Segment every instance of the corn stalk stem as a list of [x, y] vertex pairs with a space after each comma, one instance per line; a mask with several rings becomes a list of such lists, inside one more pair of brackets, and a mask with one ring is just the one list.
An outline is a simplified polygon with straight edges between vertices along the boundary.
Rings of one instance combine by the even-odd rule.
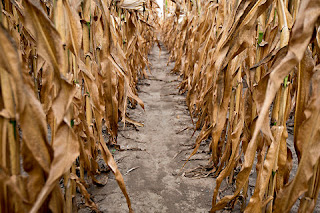
[[[278, 126], [286, 126], [285, 123], [285, 112], [287, 107], [287, 103], [288, 95], [290, 95], [288, 90], [289, 88], [287, 85], [287, 81], [288, 77], [286, 77], [282, 88], [278, 91], [277, 95], [276, 104], [277, 108], [272, 110], [277, 110], [277, 115], [278, 119], [276, 121]], [[277, 0], [278, 16], [281, 30], [280, 37], [280, 47], [284, 47], [284, 46], [288, 45], [289, 39], [289, 32], [285, 11], [285, 6], [283, 0]], [[270, 178], [268, 191], [267, 193], [267, 197], [274, 196], [277, 177], [278, 165], [278, 158], [280, 149], [277, 149], [276, 156], [276, 158], [274, 166], [272, 170], [272, 174]], [[270, 202], [267, 206], [266, 212], [271, 213], [273, 210], [273, 202]], [[285, 134], [286, 130], [285, 128], [283, 134]], [[283, 180], [279, 180], [277, 181], [283, 182]], [[279, 118], [279, 123], [278, 121]]]
[[313, 176], [311, 180], [308, 185], [308, 190], [305, 194], [303, 198], [301, 199], [299, 209], [299, 213], [310, 212], [310, 204], [311, 206], [313, 201], [314, 203], [314, 198], [317, 197], [316, 192], [316, 184], [319, 178], [319, 159], [317, 163], [314, 167], [313, 170]]

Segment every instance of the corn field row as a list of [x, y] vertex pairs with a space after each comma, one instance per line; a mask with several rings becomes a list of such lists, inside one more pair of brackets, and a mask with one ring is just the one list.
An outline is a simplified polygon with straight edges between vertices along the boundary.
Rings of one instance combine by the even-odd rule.
[[[137, 95], [136, 86], [138, 79], [147, 77], [146, 69], [149, 65], [147, 55], [154, 42], [155, 36], [154, 28], [159, 20], [155, 9], [159, 6], [152, 0], [141, 1], [119, 0], [5, 0], [0, 2], [0, 52], [0, 77], [1, 81], [0, 112], [0, 212], [73, 212], [77, 210], [76, 191], [80, 191], [87, 206], [98, 212], [99, 210], [87, 191], [89, 181], [97, 185], [105, 185], [95, 177], [104, 173], [97, 163], [101, 156], [105, 163], [115, 175], [116, 180], [126, 199], [130, 213], [132, 210], [131, 203], [121, 174], [107, 146], [117, 144], [118, 120], [135, 125], [142, 125], [126, 116], [127, 105], [133, 108], [139, 105], [143, 108], [143, 103]], [[102, 130], [105, 126], [110, 139], [106, 144]]]
[[[207, 176], [211, 174], [217, 178], [212, 200], [212, 213], [227, 207], [231, 209], [237, 208], [242, 212], [289, 212], [299, 198], [299, 212], [313, 212], [318, 197], [320, 186], [320, 168], [319, 164], [320, 154], [320, 80], [320, 0], [235, 0], [203, 1], [199, 0], [187, 1], [180, 0], [166, 1], [173, 5], [164, 8], [166, 14], [162, 29], [163, 41], [171, 53], [170, 60], [175, 61], [175, 66], [172, 71], [181, 75], [183, 79], [179, 87], [181, 93], [186, 93], [186, 101], [196, 129], [200, 129], [200, 133], [196, 140], [195, 148], [190, 157], [196, 153], [201, 143], [208, 143], [211, 154], [209, 166], [205, 170]], [[287, 122], [294, 118], [294, 150], [288, 148], [288, 133]], [[224, 181], [235, 186], [232, 194], [221, 196], [221, 186]], [[252, 195], [248, 193], [250, 173], [254, 170], [257, 174]], [[298, 157], [297, 171], [292, 175], [293, 159], [294, 154]]]

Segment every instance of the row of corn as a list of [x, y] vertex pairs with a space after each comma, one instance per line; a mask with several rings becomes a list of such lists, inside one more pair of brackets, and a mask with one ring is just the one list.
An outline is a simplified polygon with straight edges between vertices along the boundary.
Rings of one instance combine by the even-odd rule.
[[[140, 124], [127, 117], [126, 110], [127, 106], [135, 107], [138, 103], [143, 108], [143, 103], [137, 95], [136, 87], [137, 79], [147, 77], [146, 69], [148, 65], [147, 55], [155, 39], [154, 28], [157, 22], [156, 3], [151, 0], [6, 0], [0, 2], [0, 81], [0, 212], [73, 212], [77, 210], [76, 192], [80, 191], [85, 205], [96, 211], [100, 211], [86, 190], [91, 182], [97, 185], [104, 185], [104, 182], [96, 178], [103, 170], [97, 162], [101, 157], [114, 175], [125, 197], [131, 213], [132, 208], [122, 176], [107, 145], [116, 144], [119, 119], [125, 123]], [[104, 140], [102, 128], [106, 128], [109, 141]]]
[[[201, 143], [208, 143], [211, 154], [210, 163], [202, 171], [206, 176], [212, 175], [216, 178], [211, 213], [226, 207], [244, 212], [289, 212], [290, 210], [302, 212], [312, 212], [315, 208], [320, 188], [320, 168], [319, 164], [320, 154], [320, 81], [320, 0], [231, 0], [207, 1], [195, 0], [191, 1], [175, 0], [172, 8], [165, 8], [166, 18], [163, 23], [163, 41], [171, 53], [170, 60], [176, 60], [173, 72], [181, 74], [183, 80], [180, 85], [180, 93], [186, 93], [186, 100], [195, 128], [200, 130], [194, 150], [190, 157], [196, 153]], [[293, 125], [293, 137], [289, 141], [287, 132], [291, 130]]]

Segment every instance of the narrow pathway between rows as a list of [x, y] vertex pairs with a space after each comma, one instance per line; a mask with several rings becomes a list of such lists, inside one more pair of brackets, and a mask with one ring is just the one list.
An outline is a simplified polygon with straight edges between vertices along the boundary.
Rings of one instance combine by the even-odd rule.
[[[192, 130], [181, 131], [187, 127], [191, 127], [192, 125], [185, 101], [185, 97], [178, 94], [179, 79], [177, 75], [169, 74], [174, 65], [173, 63], [167, 64], [169, 54], [162, 45], [161, 55], [158, 47], [154, 46], [148, 58], [152, 64], [150, 78], [139, 82], [139, 97], [145, 102], [145, 113], [139, 106], [137, 109], [129, 110], [129, 116], [137, 121], [144, 123], [144, 127], [135, 128], [131, 126], [119, 129], [118, 143], [122, 148], [129, 149], [133, 148], [134, 150], [118, 152], [115, 153], [115, 158], [122, 173], [133, 205], [133, 208], [136, 213], [145, 212], [151, 213], [156, 212], [170, 212], [174, 213], [183, 212], [208, 212], [210, 209], [214, 183], [212, 178], [193, 179], [177, 174], [192, 150], [190, 146], [194, 144], [195, 136], [191, 140]], [[90, 189], [94, 200], [103, 212], [128, 212], [124, 197], [121, 192], [112, 174], [110, 174], [108, 182], [106, 186], [101, 188], [94, 186]], [[195, 156], [196, 160], [192, 161], [185, 166], [185, 171], [198, 165], [206, 165], [208, 155], [200, 153]], [[84, 209], [80, 212], [87, 212], [89, 209]], [[136, 152], [136, 148], [142, 150]]]

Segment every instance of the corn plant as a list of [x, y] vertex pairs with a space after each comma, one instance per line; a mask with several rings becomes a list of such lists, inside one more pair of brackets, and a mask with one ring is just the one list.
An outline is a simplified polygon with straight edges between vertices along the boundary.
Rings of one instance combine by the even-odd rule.
[[[76, 187], [81, 193], [87, 206], [98, 212], [98, 206], [94, 203], [86, 189], [90, 180], [97, 185], [105, 185], [95, 177], [101, 173], [97, 160], [101, 157], [114, 174], [127, 202], [129, 211], [133, 212], [123, 178], [107, 146], [117, 143], [118, 121], [142, 125], [127, 116], [126, 109], [129, 104], [134, 107], [138, 104], [145, 107], [137, 95], [136, 86], [138, 79], [147, 77], [146, 67], [148, 66], [147, 54], [152, 46], [155, 38], [154, 28], [157, 22], [156, 3], [150, 0], [55, 0], [51, 1], [33, 0], [5, 0], [0, 3], [1, 10], [0, 19], [0, 49], [2, 53], [0, 57], [0, 76], [1, 82], [0, 109], [1, 113], [0, 120], [1, 137], [0, 142], [0, 212], [71, 212], [77, 209], [75, 201]], [[102, 132], [102, 127], [106, 125], [109, 141], [105, 141]]]
[[[210, 163], [203, 170], [206, 176], [211, 174], [216, 178], [211, 213], [228, 206], [233, 208], [238, 204], [241, 211], [248, 212], [289, 212], [300, 196], [299, 212], [313, 212], [319, 191], [319, 156], [318, 149], [320, 144], [319, 109], [319, 54], [320, 30], [319, 26], [320, 4], [319, 0], [261, 0], [255, 1], [245, 0], [217, 1], [175, 1], [176, 9], [174, 13], [168, 14], [162, 28], [163, 41], [171, 53], [170, 60], [176, 60], [173, 72], [181, 74], [183, 80], [180, 85], [181, 94], [186, 92], [186, 100], [196, 130], [201, 129], [196, 141], [195, 148], [190, 157], [196, 153], [201, 143], [209, 139]], [[294, 120], [294, 149], [289, 148], [287, 121], [292, 116]], [[232, 194], [220, 197], [221, 185], [225, 181], [229, 184], [236, 184]], [[256, 175], [253, 194], [248, 193], [250, 175], [255, 170]], [[291, 172], [294, 154], [296, 156], [298, 169], [295, 174]], [[290, 181], [290, 172], [293, 177]]]

